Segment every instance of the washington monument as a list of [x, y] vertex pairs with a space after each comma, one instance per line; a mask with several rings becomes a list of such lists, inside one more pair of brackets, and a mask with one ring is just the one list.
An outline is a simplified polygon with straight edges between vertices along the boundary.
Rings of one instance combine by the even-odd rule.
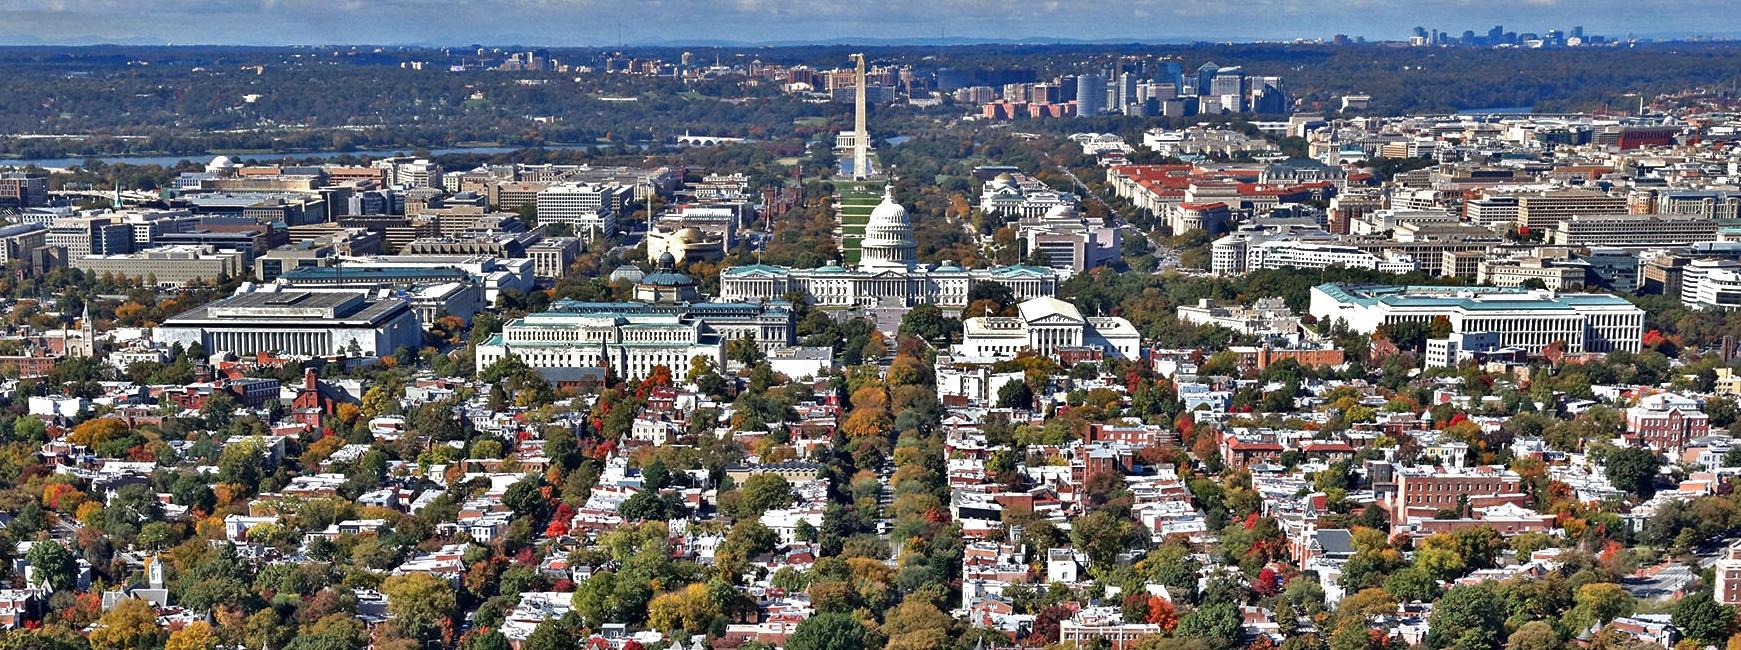
[[869, 141], [866, 121], [867, 99], [865, 56], [861, 52], [850, 55], [856, 63], [855, 72], [855, 126], [853, 144], [853, 163], [852, 172], [854, 180], [864, 180], [870, 177], [868, 146]]

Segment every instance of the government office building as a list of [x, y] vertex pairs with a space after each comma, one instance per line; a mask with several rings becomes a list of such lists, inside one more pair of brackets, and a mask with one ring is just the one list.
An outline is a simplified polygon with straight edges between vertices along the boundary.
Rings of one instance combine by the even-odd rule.
[[1320, 321], [1339, 320], [1355, 331], [1371, 335], [1382, 325], [1398, 323], [1429, 323], [1440, 317], [1447, 318], [1456, 334], [1495, 333], [1501, 346], [1522, 348], [1535, 355], [1551, 344], [1561, 341], [1567, 354], [1641, 350], [1645, 312], [1621, 297], [1605, 294], [1559, 294], [1545, 290], [1522, 288], [1435, 286], [1347, 285], [1330, 283], [1311, 288], [1309, 313]]
[[197, 343], [210, 353], [230, 353], [241, 357], [262, 353], [293, 356], [386, 356], [403, 347], [417, 348], [422, 343], [422, 329], [416, 314], [405, 300], [358, 291], [280, 291], [271, 285], [217, 300], [168, 319], [153, 331], [154, 341], [165, 346], [177, 344], [187, 347]]

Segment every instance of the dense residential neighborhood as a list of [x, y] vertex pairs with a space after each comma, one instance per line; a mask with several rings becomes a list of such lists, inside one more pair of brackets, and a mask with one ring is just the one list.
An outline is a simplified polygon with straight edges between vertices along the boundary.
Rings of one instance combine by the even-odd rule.
[[[1093, 648], [1099, 650], [1603, 650], [1741, 648], [1741, 448], [1730, 434], [1741, 414], [1741, 116], [1729, 91], [1699, 88], [1637, 99], [1637, 112], [1369, 114], [1367, 96], [1293, 97], [1279, 75], [1150, 55], [1095, 58], [1053, 78], [917, 68], [898, 51], [826, 70], [756, 61], [608, 57], [603, 69], [481, 49], [451, 75], [559, 74], [657, 78], [703, 90], [768, 86], [771, 101], [829, 106], [798, 140], [690, 134], [666, 146], [306, 158], [216, 155], [206, 163], [7, 165], [0, 197], [0, 650], [557, 650]], [[1611, 47], [1579, 34], [1418, 35], [1405, 49]], [[913, 110], [901, 133], [872, 131], [871, 112]]]

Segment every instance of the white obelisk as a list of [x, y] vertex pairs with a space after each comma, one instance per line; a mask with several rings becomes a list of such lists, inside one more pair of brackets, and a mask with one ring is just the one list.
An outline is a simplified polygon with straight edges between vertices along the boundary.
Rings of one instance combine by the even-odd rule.
[[853, 175], [855, 179], [866, 179], [870, 177], [868, 157], [868, 132], [866, 120], [867, 104], [866, 73], [864, 54], [860, 53], [851, 55], [856, 62], [855, 75], [856, 86], [855, 93], [856, 108], [855, 117]]

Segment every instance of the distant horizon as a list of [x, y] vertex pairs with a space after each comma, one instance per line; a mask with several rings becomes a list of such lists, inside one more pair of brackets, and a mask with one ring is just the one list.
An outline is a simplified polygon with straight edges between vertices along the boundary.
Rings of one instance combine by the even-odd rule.
[[609, 0], [476, 0], [460, 4], [427, 0], [71, 0], [0, 0], [0, 46], [317, 46], [354, 43], [386, 47], [456, 47], [477, 43], [522, 44], [555, 48], [666, 47], [758, 47], [899, 42], [903, 44], [1102, 43], [1180, 44], [1326, 41], [1336, 34], [1382, 42], [1406, 40], [1412, 27], [1482, 34], [1495, 24], [1517, 33], [1584, 28], [1588, 34], [1668, 40], [1741, 38], [1730, 4], [1719, 0], [1659, 0], [1649, 3], [1648, 20], [1641, 20], [1639, 3], [1622, 0], [1250, 0], [1234, 4], [1210, 0], [1056, 0], [1000, 6], [980, 0], [885, 0], [878, 2], [827, 0], [666, 0], [650, 3]]
[[[45, 41], [14, 40], [9, 36], [0, 34], [0, 48], [64, 47], [69, 48], [131, 47], [148, 48], [238, 48], [283, 49], [343, 47], [400, 48], [424, 50], [480, 47], [513, 51], [519, 49], [580, 49], [597, 50], [651, 48], [710, 48], [733, 49], [848, 46], [875, 47], [959, 47], [980, 45], [1091, 46], [1141, 45], [1150, 46], [1244, 45], [1313, 45], [1334, 46], [1332, 36], [1316, 37], [1239, 39], [1235, 38], [1185, 37], [1159, 39], [1117, 38], [1087, 40], [1058, 37], [958, 37], [896, 39], [846, 36], [826, 39], [749, 41], [709, 40], [635, 41], [603, 44], [569, 44], [530, 42], [455, 42], [433, 41], [411, 42], [293, 42], [265, 43], [227, 42], [163, 42], [144, 40], [91, 40]], [[1624, 43], [1626, 38], [1652, 44], [1741, 44], [1741, 32], [1682, 33], [1674, 32], [1610, 37]], [[1348, 46], [1380, 46], [1406, 44], [1407, 38], [1378, 39], [1345, 35], [1357, 40]], [[1593, 48], [1610, 47], [1606, 42]]]

